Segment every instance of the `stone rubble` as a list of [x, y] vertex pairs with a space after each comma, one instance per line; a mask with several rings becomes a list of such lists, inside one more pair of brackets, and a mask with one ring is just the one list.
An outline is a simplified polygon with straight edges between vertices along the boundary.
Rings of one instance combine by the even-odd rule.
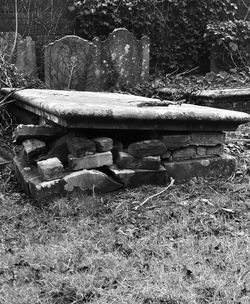
[[72, 131], [65, 135], [57, 129], [50, 126], [23, 125], [18, 126], [13, 136], [14, 141], [22, 147], [21, 153], [14, 158], [14, 164], [17, 177], [24, 191], [30, 194], [39, 201], [46, 201], [56, 195], [66, 195], [76, 190], [85, 191], [87, 190], [102, 193], [116, 190], [122, 187], [133, 187], [145, 184], [165, 185], [172, 176], [178, 183], [197, 176], [220, 175], [230, 175], [235, 167], [235, 158], [223, 155], [223, 147], [225, 136], [223, 132], [196, 132], [172, 134], [166, 131], [164, 135], [161, 131], [153, 136], [158, 138], [143, 140], [138, 139], [128, 143], [124, 143], [118, 139], [105, 136], [91, 138], [84, 130], [84, 136], [77, 135]]
[[29, 125], [19, 124], [13, 133], [13, 142], [17, 144], [19, 144], [25, 140], [28, 139], [36, 138], [37, 139], [44, 140], [47, 138], [55, 137], [63, 133], [63, 132], [62, 128], [58, 127], [53, 127], [49, 125]]
[[99, 138], [94, 138], [93, 141], [95, 142], [96, 146], [97, 153], [98, 152], [107, 152], [112, 150], [113, 148], [113, 140], [111, 138], [105, 137], [97, 137]]
[[112, 178], [108, 176], [104, 173], [100, 171], [96, 170], [88, 170], [84, 169], [70, 174], [64, 177], [63, 180], [65, 182], [65, 186], [64, 188], [67, 192], [71, 192], [76, 189], [79, 189], [83, 191], [89, 190], [100, 193], [104, 193], [113, 191], [118, 189], [122, 187], [122, 184], [116, 181]]
[[112, 165], [113, 163], [112, 153], [110, 151], [108, 152], [96, 153], [96, 154], [84, 156], [79, 158], [77, 158], [69, 154], [68, 161], [70, 167], [73, 171], [77, 171], [83, 169], [88, 169], [99, 168], [99, 167]]
[[58, 158], [54, 157], [56, 158], [50, 158], [42, 161], [38, 161], [37, 164], [38, 171], [43, 180], [48, 181], [61, 178], [64, 174], [64, 170], [63, 165]]
[[133, 143], [128, 146], [128, 153], [129, 153], [133, 156], [138, 158], [150, 156], [161, 155], [167, 152], [167, 149], [165, 145], [162, 141], [158, 140], [144, 140], [146, 141], [137, 142]]
[[130, 169], [134, 170], [138, 169], [143, 170], [158, 170], [160, 166], [161, 161], [160, 156], [156, 156], [138, 157], [138, 158], [128, 153], [124, 152], [119, 152], [118, 155], [117, 163], [120, 168], [126, 169]]
[[46, 149], [46, 143], [40, 140], [34, 139], [29, 139], [24, 141], [23, 140], [22, 144], [24, 151], [24, 153], [29, 161], [31, 161], [40, 154], [44, 152]]

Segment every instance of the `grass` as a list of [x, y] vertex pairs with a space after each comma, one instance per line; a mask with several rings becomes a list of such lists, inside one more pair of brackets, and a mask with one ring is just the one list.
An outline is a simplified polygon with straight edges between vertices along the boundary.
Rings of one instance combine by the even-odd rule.
[[[250, 152], [241, 144], [231, 142], [225, 150], [238, 158], [236, 174], [228, 179], [213, 180], [195, 179], [183, 185], [173, 185], [170, 189], [141, 205], [147, 198], [162, 191], [164, 187], [150, 186], [123, 190], [101, 196], [79, 194], [66, 198], [51, 201], [46, 205], [38, 205], [21, 191], [9, 166], [0, 173], [0, 304], [81, 304], [85, 303], [104, 304], [204, 304], [209, 303], [250, 304]], [[250, 133], [246, 125], [235, 133], [228, 134], [230, 138], [248, 137]]]
[[101, 196], [76, 195], [72, 197], [51, 201], [47, 206], [38, 206], [23, 193], [19, 189], [14, 179], [7, 184], [2, 184], [0, 199], [1, 242], [0, 251], [0, 303], [13, 304], [73, 304], [92, 303], [101, 304], [110, 303], [167, 304], [250, 303], [250, 177], [248, 173], [248, 160], [240, 153], [238, 174], [228, 180], [211, 180], [195, 179], [184, 185], [175, 185], [161, 195], [147, 202], [143, 207], [138, 207], [147, 197], [161, 191], [162, 187], [146, 186], [131, 190], [125, 190]]

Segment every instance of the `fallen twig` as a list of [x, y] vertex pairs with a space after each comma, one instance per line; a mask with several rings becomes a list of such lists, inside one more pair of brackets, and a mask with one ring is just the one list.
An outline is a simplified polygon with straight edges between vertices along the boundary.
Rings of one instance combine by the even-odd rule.
[[165, 76], [166, 78], [171, 76], [178, 72], [179, 68], [176, 69], [176, 70], [171, 73], [165, 75], [167, 76]]
[[19, 91], [26, 89], [27, 88], [20, 88], [18, 89], [14, 89], [9, 93], [1, 100], [0, 101], [0, 105], [1, 107], [4, 103], [5, 104], [6, 101], [12, 96], [14, 96], [12, 95]]
[[158, 193], [155, 194], [149, 197], [140, 204], [137, 206], [136, 206], [135, 210], [136, 210], [141, 207], [145, 205], [149, 200], [158, 196], [162, 194], [167, 191], [170, 187], [172, 187], [175, 181], [171, 176], [170, 180], [170, 184], [164, 189]]
[[8, 164], [12, 163], [12, 161], [3, 161], [5, 162], [0, 162], [0, 168]]
[[199, 69], [198, 65], [197, 67], [191, 69], [187, 71], [185, 71], [176, 75], [177, 76], [183, 76], [191, 73]]

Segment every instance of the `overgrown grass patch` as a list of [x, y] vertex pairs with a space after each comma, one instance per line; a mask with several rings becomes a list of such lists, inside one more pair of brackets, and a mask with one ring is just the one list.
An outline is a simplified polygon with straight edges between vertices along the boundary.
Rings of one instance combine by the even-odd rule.
[[135, 189], [124, 190], [102, 196], [93, 196], [83, 195], [52, 201], [46, 206], [37, 206], [15, 187], [0, 196], [1, 212], [0, 220], [1, 226], [0, 303], [47, 303], [55, 304], [80, 303], [139, 303], [143, 304], [182, 303], [249, 303], [250, 299], [250, 240], [249, 236], [250, 218], [250, 207], [249, 176], [245, 173], [234, 179], [221, 181], [197, 179], [183, 185], [175, 185], [168, 191], [138, 207], [148, 196], [162, 191], [162, 187], [145, 186]]

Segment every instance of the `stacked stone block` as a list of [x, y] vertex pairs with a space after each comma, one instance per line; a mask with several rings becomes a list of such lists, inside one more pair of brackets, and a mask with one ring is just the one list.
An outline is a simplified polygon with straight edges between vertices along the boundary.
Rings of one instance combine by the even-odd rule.
[[220, 174], [224, 175], [229, 174], [234, 169], [235, 163], [234, 159], [223, 155], [223, 147], [225, 136], [223, 132], [196, 132], [172, 134], [167, 132], [155, 133], [153, 139], [149, 136], [148, 140], [135, 140], [125, 143], [118, 139], [103, 136], [91, 138], [86, 130], [82, 130], [78, 136], [73, 132], [65, 129], [46, 125], [41, 126], [29, 125], [19, 125], [13, 135], [14, 142], [22, 147], [20, 154], [15, 157], [14, 161], [17, 177], [25, 191], [29, 193], [38, 200], [47, 200], [53, 196], [64, 195], [75, 190], [84, 191], [88, 190], [102, 193], [116, 190], [122, 187], [132, 187], [144, 184], [166, 185], [170, 177], [174, 177], [177, 182], [189, 179], [195, 176], [205, 176], [211, 174], [216, 175]]

